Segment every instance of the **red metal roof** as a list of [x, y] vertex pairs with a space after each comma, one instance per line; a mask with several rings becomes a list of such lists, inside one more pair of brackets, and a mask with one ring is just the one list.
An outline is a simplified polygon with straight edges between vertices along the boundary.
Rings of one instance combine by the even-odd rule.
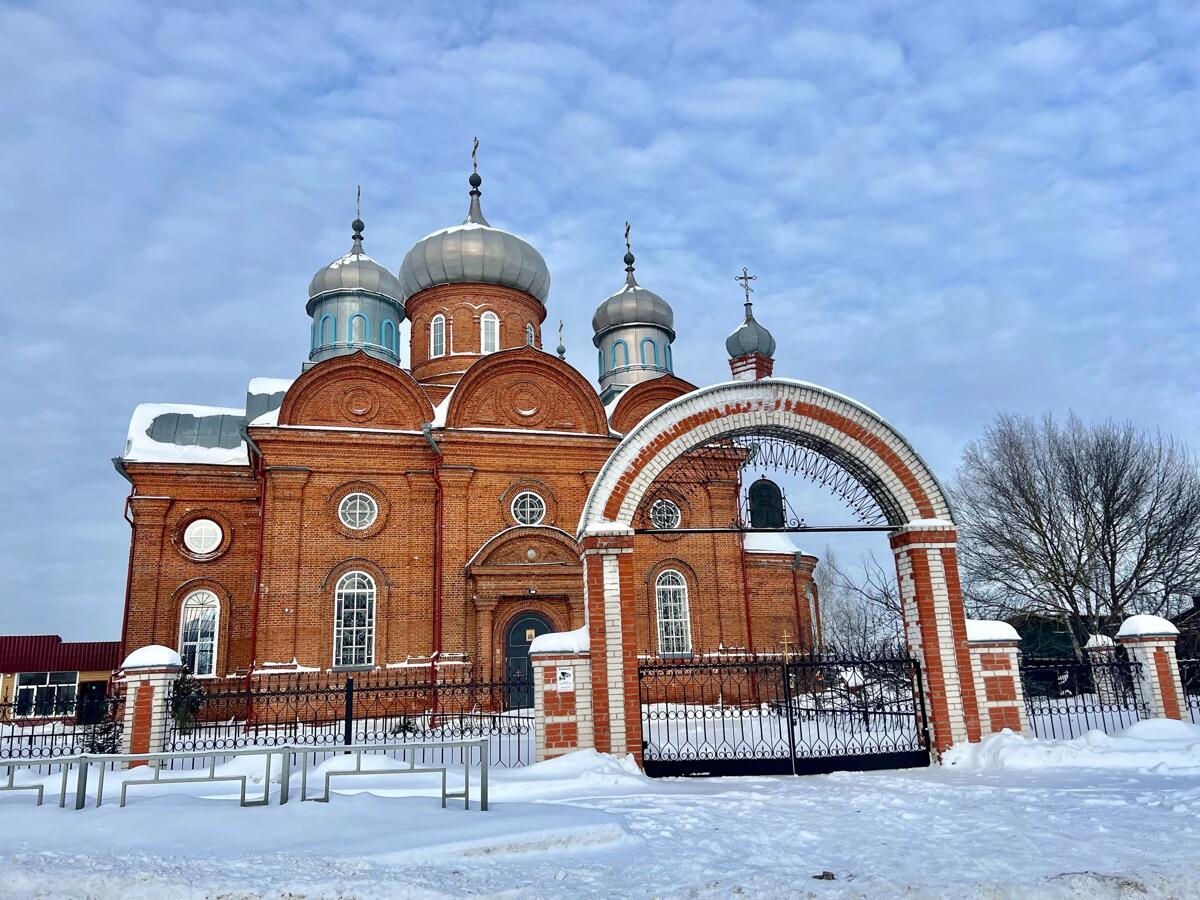
[[119, 665], [120, 641], [94, 642], [64, 642], [59, 635], [13, 635], [0, 637], [0, 672], [8, 674], [25, 672], [68, 671], [114, 671]]

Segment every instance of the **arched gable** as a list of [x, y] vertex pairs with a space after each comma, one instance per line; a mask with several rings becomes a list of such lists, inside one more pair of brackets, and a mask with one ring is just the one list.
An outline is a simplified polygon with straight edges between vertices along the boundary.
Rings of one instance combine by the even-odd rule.
[[310, 368], [295, 381], [284, 397], [278, 420], [280, 425], [301, 425], [359, 427], [406, 430], [418, 430], [433, 419], [433, 407], [424, 392], [408, 373], [394, 365], [377, 359], [362, 352], [335, 357]]
[[468, 560], [465, 569], [468, 574], [477, 575], [493, 573], [505, 570], [529, 568], [545, 574], [552, 567], [561, 572], [581, 572], [578, 544], [573, 537], [561, 529], [552, 526], [538, 525], [534, 526], [515, 526], [502, 530], [485, 541]]
[[622, 393], [610, 418], [610, 426], [615, 432], [626, 433], [650, 413], [674, 399], [695, 390], [696, 386], [669, 374], [638, 383]]
[[531, 347], [524, 346], [490, 354], [470, 366], [454, 390], [447, 413], [447, 428], [488, 427], [570, 432], [603, 435], [609, 434], [607, 418], [596, 391], [583, 376], [565, 362]]

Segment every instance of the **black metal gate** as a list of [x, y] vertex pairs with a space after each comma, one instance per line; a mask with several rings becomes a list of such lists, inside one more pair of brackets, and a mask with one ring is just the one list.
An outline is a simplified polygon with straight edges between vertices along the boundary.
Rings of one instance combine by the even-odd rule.
[[845, 770], [859, 771], [926, 766], [931, 762], [919, 664], [904, 654], [856, 655], [826, 653], [805, 656], [743, 655], [681, 660], [647, 659], [638, 664], [645, 772], [652, 776], [780, 774], [814, 774]]

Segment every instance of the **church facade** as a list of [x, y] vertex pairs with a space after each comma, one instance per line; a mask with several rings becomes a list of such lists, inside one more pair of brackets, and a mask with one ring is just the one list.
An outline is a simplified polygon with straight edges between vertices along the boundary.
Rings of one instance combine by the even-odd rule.
[[[481, 210], [481, 178], [472, 173], [466, 221], [434, 232], [413, 245], [395, 274], [364, 253], [362, 220], [354, 220], [351, 250], [315, 273], [305, 307], [312, 321], [309, 355], [296, 379], [252, 378], [243, 409], [147, 403], [136, 408], [117, 468], [132, 484], [126, 510], [132, 532], [122, 643], [129, 650], [155, 643], [177, 648], [192, 673], [204, 678], [291, 671], [350, 671], [406, 667], [453, 667], [483, 681], [529, 674], [528, 647], [536, 635], [574, 630], [585, 625], [585, 581], [577, 533], [588, 492], [623, 435], [661, 406], [694, 389], [673, 371], [674, 316], [667, 300], [638, 284], [632, 252], [625, 255], [625, 285], [600, 304], [593, 318], [597, 384], [542, 344], [551, 280], [545, 260], [526, 240], [490, 225]], [[631, 555], [638, 655], [681, 659], [773, 647], [810, 648], [819, 640], [819, 608], [812, 577], [817, 560], [797, 550], [783, 534], [746, 534], [728, 527], [743, 516], [748, 494], [738, 453], [717, 447], [705, 463], [703, 485], [675, 485], [668, 469], [638, 507]], [[726, 341], [734, 379], [752, 380], [771, 374], [775, 340], [754, 318], [747, 295], [745, 322]], [[401, 366], [401, 323], [409, 320], [409, 368]]]

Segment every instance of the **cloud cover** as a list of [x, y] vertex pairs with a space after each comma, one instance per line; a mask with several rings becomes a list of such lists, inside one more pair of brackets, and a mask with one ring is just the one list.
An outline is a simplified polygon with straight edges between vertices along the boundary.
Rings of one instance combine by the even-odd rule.
[[137, 401], [176, 401], [240, 406], [249, 376], [294, 376], [308, 347], [305, 287], [314, 270], [347, 249], [355, 183], [363, 184], [367, 252], [395, 269], [414, 240], [465, 215], [470, 136], [479, 134], [486, 215], [538, 245], [554, 274], [547, 325], [564, 319], [569, 360], [594, 377], [589, 318], [596, 304], [622, 283], [622, 222], [631, 220], [639, 278], [676, 308], [676, 370], [699, 384], [727, 377], [722, 338], [740, 322], [740, 291], [731, 276], [746, 264], [759, 275], [756, 311], [778, 338], [777, 371], [847, 392], [889, 416], [945, 478], [993, 411], [1078, 410], [1084, 417], [1124, 416], [1200, 444], [1195, 412], [1200, 191], [1200, 14], [1192, 3], [1099, 2], [1052, 9], [1040, 3], [869, 4], [357, 4], [353, 7], [62, 3], [0, 7], [0, 258], [8, 275], [0, 381], [6, 387], [0, 585], [7, 632], [58, 631], [69, 637], [114, 637], [120, 626], [128, 529], [120, 520], [125, 483], [110, 469]]

